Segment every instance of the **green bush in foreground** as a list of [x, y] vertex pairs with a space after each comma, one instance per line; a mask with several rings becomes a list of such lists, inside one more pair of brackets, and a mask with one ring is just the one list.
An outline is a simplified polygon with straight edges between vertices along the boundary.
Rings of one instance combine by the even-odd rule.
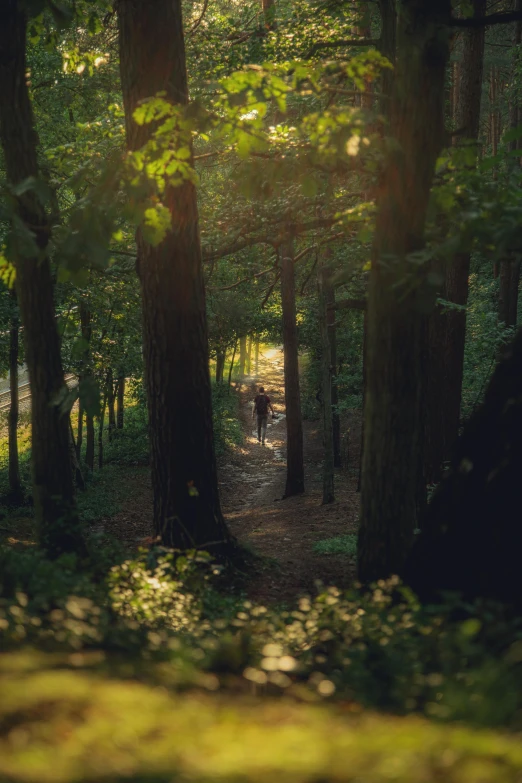
[[[0, 605], [0, 645], [3, 649], [30, 646], [57, 652], [95, 649], [119, 651], [135, 661], [166, 661], [170, 667], [233, 677], [277, 696], [350, 700], [367, 707], [383, 708], [402, 714], [418, 712], [440, 720], [463, 719], [482, 726], [520, 725], [522, 702], [522, 636], [519, 626], [505, 620], [496, 608], [451, 606], [431, 611], [423, 609], [396, 580], [378, 584], [370, 594], [342, 593], [335, 588], [324, 589], [316, 598], [302, 597], [294, 609], [280, 612], [245, 601], [232, 613], [229, 603], [220, 617], [211, 582], [216, 569], [205, 554], [180, 555], [160, 548], [111, 565], [96, 552], [97, 569], [89, 573], [70, 557], [49, 564], [35, 549], [20, 553], [4, 549], [0, 555], [4, 597]], [[456, 611], [468, 619], [456, 622]]]
[[60, 659], [21, 654], [0, 656], [0, 780], [24, 783], [86, 783], [116, 781], [159, 783], [178, 781], [229, 783], [389, 783], [519, 783], [522, 769], [522, 744], [519, 737], [438, 725], [421, 718], [402, 718], [361, 712], [356, 704], [344, 703], [335, 708], [289, 700], [257, 699], [237, 690], [233, 700], [219, 689], [217, 678], [203, 675], [198, 688], [184, 693], [117, 675], [97, 653], [74, 654]]

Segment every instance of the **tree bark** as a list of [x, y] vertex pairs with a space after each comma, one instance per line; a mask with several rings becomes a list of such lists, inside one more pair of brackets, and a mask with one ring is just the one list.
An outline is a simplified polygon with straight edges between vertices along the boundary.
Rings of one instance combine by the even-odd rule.
[[328, 281], [327, 272], [324, 267], [319, 267], [317, 277], [319, 312], [319, 329], [321, 341], [321, 371], [323, 442], [323, 496], [322, 501], [323, 505], [334, 502], [335, 498], [334, 471], [334, 448], [332, 410], [332, 366], [331, 347], [328, 322]]
[[[439, 404], [444, 405], [444, 456], [447, 460], [459, 433], [466, 323], [466, 311], [450, 309], [444, 317], [444, 341], [443, 350], [446, 384], [443, 392], [439, 396]], [[485, 34], [485, 28], [478, 28], [463, 31], [462, 56], [455, 122], [456, 128], [463, 131], [462, 143], [477, 145], [479, 130]], [[470, 253], [461, 253], [447, 265], [445, 276], [445, 299], [459, 305], [466, 306], [468, 297], [468, 282], [470, 266]], [[474, 14], [479, 17], [485, 15], [486, 7], [486, 0], [474, 0]], [[436, 418], [435, 426], [439, 426]]]
[[420, 384], [423, 325], [422, 301], [427, 283], [427, 270], [409, 262], [409, 255], [424, 248], [426, 215], [436, 161], [442, 147], [444, 135], [443, 122], [446, 65], [449, 55], [449, 34], [444, 26], [451, 12], [451, 0], [442, 0], [428, 4], [420, 0], [403, 0], [400, 7], [398, 30], [397, 62], [390, 114], [390, 128], [393, 144], [386, 161], [381, 189], [377, 201], [377, 216], [368, 294], [367, 379], [365, 409], [365, 432], [361, 497], [361, 524], [358, 544], [359, 578], [366, 583], [399, 572], [411, 545], [416, 524], [419, 478], [422, 470]]
[[15, 292], [12, 290], [12, 311], [10, 329], [9, 364], [10, 406], [8, 418], [8, 443], [9, 459], [8, 470], [9, 492], [10, 499], [16, 503], [22, 499], [23, 491], [20, 477], [18, 443], [17, 439], [19, 414], [19, 376], [18, 372], [19, 352], [19, 315]]
[[[32, 400], [32, 450], [33, 494], [40, 545], [53, 557], [65, 551], [85, 551], [74, 499], [73, 481], [69, 453], [69, 417], [56, 402], [66, 392], [53, 301], [53, 286], [47, 248], [50, 235], [50, 226], [44, 209], [33, 190], [28, 190], [16, 200], [17, 217], [34, 237], [34, 250], [14, 247], [17, 276], [16, 287], [23, 326]], [[37, 138], [26, 80], [26, 17], [19, 0], [4, 0], [0, 12], [0, 138], [4, 153], [4, 165], [10, 185], [18, 185], [30, 178], [38, 179], [40, 175], [37, 156]]]
[[325, 281], [326, 290], [327, 312], [327, 320], [332, 378], [331, 387], [332, 423], [333, 451], [334, 455], [334, 467], [340, 468], [342, 464], [341, 449], [341, 433], [340, 418], [338, 410], [338, 406], [339, 400], [338, 396], [337, 375], [338, 371], [337, 362], [337, 335], [335, 301], [335, 290], [329, 281]]
[[118, 379], [117, 390], [117, 403], [116, 424], [118, 429], [123, 429], [124, 425], [125, 391], [125, 375], [121, 373]]
[[293, 240], [281, 247], [281, 291], [283, 326], [284, 370], [287, 437], [287, 472], [285, 496], [290, 496], [304, 493], [304, 471], [303, 438], [300, 398], [300, 388], [298, 350], [298, 338], [296, 318], [294, 251]]
[[486, 390], [483, 404], [465, 424], [454, 450], [450, 469], [436, 490], [427, 510], [426, 520], [401, 574], [423, 602], [434, 603], [444, 600], [444, 591], [458, 591], [466, 601], [484, 598], [516, 605], [519, 616], [522, 608], [522, 572], [520, 566], [520, 552], [522, 548], [522, 527], [520, 523], [522, 454], [522, 332], [520, 330], [495, 370]]
[[255, 339], [255, 358], [254, 362], [255, 370], [255, 375], [258, 376], [259, 370], [259, 354], [260, 348], [259, 339]]
[[[171, 214], [171, 232], [156, 248], [146, 242], [141, 231], [137, 232], [138, 264], [142, 295], [145, 372], [148, 399], [154, 509], [154, 528], [164, 545], [179, 548], [207, 548], [217, 555], [227, 557], [232, 554], [234, 542], [227, 529], [220, 506], [214, 449], [207, 327], [196, 190], [189, 180], [168, 189], [163, 199]], [[118, 0], [121, 81], [125, 111], [127, 143], [130, 150], [138, 150], [150, 139], [153, 129], [150, 125], [137, 126], [132, 115], [140, 102], [161, 92], [175, 105], [188, 104], [188, 91], [181, 0], [157, 0], [153, 5], [147, 0]]]
[[[517, 322], [518, 298], [521, 264], [519, 258], [509, 258], [502, 262], [500, 266], [499, 309], [499, 321], [509, 327], [515, 326]], [[513, 40], [515, 53], [512, 68], [512, 89], [517, 89], [511, 98], [509, 110], [510, 128], [515, 130], [519, 125], [521, 117], [517, 78], [517, 70], [520, 44], [522, 43], [522, 23], [518, 21], [515, 25]], [[520, 146], [520, 140], [515, 138], [510, 144], [510, 152], [514, 153]], [[516, 0], [516, 11], [522, 10], [522, 0]], [[520, 167], [520, 158], [511, 164]]]

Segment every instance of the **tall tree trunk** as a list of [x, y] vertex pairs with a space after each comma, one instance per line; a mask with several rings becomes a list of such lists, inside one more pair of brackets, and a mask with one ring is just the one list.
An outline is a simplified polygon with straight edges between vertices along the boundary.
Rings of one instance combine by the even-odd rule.
[[[445, 367], [446, 385], [439, 398], [440, 404], [444, 406], [444, 442], [445, 458], [449, 457], [451, 449], [457, 438], [459, 429], [462, 391], [464, 352], [466, 325], [466, 311], [450, 309], [445, 316], [444, 344], [443, 351]], [[459, 90], [457, 99], [456, 126], [458, 130], [463, 130], [462, 143], [477, 145], [479, 129], [484, 51], [485, 28], [464, 30], [463, 35]], [[467, 305], [470, 262], [470, 253], [462, 253], [447, 265], [445, 277], [445, 296], [447, 300], [463, 306]], [[474, 15], [480, 17], [486, 14], [486, 0], [474, 0]]]
[[341, 433], [340, 418], [338, 410], [338, 405], [339, 401], [338, 396], [337, 375], [338, 371], [337, 362], [337, 335], [335, 301], [335, 289], [329, 280], [325, 281], [327, 306], [327, 320], [332, 378], [331, 389], [332, 419], [332, 428], [334, 463], [334, 467], [338, 468], [342, 465], [341, 450]]
[[223, 377], [225, 361], [225, 351], [218, 351], [216, 354], [216, 384], [220, 386], [223, 382]]
[[18, 372], [19, 352], [19, 315], [15, 292], [12, 290], [12, 311], [10, 329], [9, 364], [10, 404], [8, 419], [8, 440], [9, 460], [8, 469], [9, 495], [13, 502], [20, 501], [23, 495], [23, 491], [20, 477], [18, 443], [17, 439], [19, 414], [19, 376]]
[[449, 36], [444, 25], [452, 11], [450, 0], [427, 4], [421, 0], [403, 0], [400, 6], [398, 30], [397, 63], [390, 115], [390, 131], [394, 146], [387, 158], [377, 205], [377, 214], [368, 297], [367, 374], [364, 456], [361, 496], [361, 524], [358, 544], [359, 578], [366, 583], [399, 572], [411, 545], [416, 522], [419, 476], [422, 470], [421, 455], [420, 361], [422, 352], [423, 316], [419, 304], [427, 284], [427, 269], [420, 270], [408, 257], [424, 248], [426, 215], [436, 161], [442, 147], [446, 65], [449, 55]]
[[239, 346], [240, 350], [239, 361], [239, 372], [240, 380], [244, 378], [245, 374], [247, 355], [247, 336], [245, 335], [240, 337]]
[[[58, 396], [64, 393], [65, 386], [53, 300], [53, 286], [47, 249], [50, 233], [50, 226], [44, 209], [33, 190], [28, 190], [16, 201], [17, 216], [33, 235], [35, 244], [33, 251], [14, 247], [17, 274], [16, 287], [24, 331], [26, 354], [32, 397], [32, 451], [33, 492], [36, 520], [40, 544], [53, 556], [65, 551], [83, 551], [83, 540], [74, 499], [73, 481], [69, 453], [69, 418], [56, 403]], [[3, 0], [0, 11], [0, 138], [4, 153], [4, 163], [8, 181], [15, 186], [31, 178], [38, 179], [40, 175], [37, 157], [37, 140], [27, 82], [26, 43], [26, 17], [19, 0]]]
[[319, 329], [321, 341], [321, 376], [323, 439], [323, 492], [322, 505], [334, 502], [335, 498], [334, 477], [334, 449], [332, 411], [332, 368], [331, 347], [328, 323], [328, 289], [330, 288], [327, 270], [321, 266], [318, 270], [317, 280], [318, 288], [319, 318]]
[[[500, 273], [499, 302], [499, 321], [510, 327], [515, 326], [517, 322], [518, 298], [521, 264], [519, 258], [508, 258], [501, 264]], [[518, 127], [521, 119], [519, 92], [517, 79], [520, 55], [519, 51], [522, 40], [522, 22], [516, 22], [514, 31], [513, 42], [515, 52], [512, 67], [512, 76], [511, 80], [513, 93], [511, 97], [509, 112], [510, 126], [513, 130]], [[510, 144], [510, 152], [514, 153], [520, 146], [520, 140], [515, 138]], [[522, 10], [522, 0], [516, 0], [516, 11]], [[516, 162], [512, 161], [512, 165], [520, 167], [520, 158]]]
[[284, 366], [285, 396], [287, 436], [287, 472], [285, 496], [297, 495], [304, 492], [304, 471], [303, 436], [300, 397], [300, 388], [298, 350], [298, 338], [296, 318], [294, 252], [293, 241], [289, 240], [281, 249], [281, 289], [283, 328]]
[[124, 425], [125, 391], [125, 376], [122, 372], [118, 377], [117, 392], [117, 403], [116, 424], [118, 429], [123, 429]]
[[259, 355], [260, 347], [259, 340], [260, 339], [256, 338], [255, 343], [255, 359], [254, 363], [255, 371], [255, 375], [258, 376], [259, 370]]
[[[148, 399], [154, 509], [154, 528], [164, 545], [180, 548], [203, 547], [225, 557], [233, 553], [233, 541], [227, 529], [220, 506], [213, 439], [212, 409], [204, 283], [203, 279], [196, 190], [192, 182], [187, 180], [175, 187], [168, 188], [163, 199], [171, 212], [171, 231], [158, 247], [149, 245], [139, 230], [137, 234], [138, 264], [142, 296], [144, 357]], [[118, 0], [116, 5], [119, 22], [120, 66], [126, 123], [127, 144], [130, 150], [140, 149], [151, 138], [152, 125], [136, 125], [132, 115], [140, 102], [161, 92], [175, 104], [187, 105], [188, 91], [181, 0]]]
[[116, 428], [115, 394], [114, 386], [113, 371], [109, 370], [107, 382], [107, 395], [108, 417], [108, 432], [109, 441], [110, 443], [113, 439], [114, 432]]

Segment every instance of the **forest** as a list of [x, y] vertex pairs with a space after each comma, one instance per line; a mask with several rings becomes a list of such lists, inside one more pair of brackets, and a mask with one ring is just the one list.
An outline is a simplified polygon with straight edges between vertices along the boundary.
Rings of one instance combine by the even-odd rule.
[[521, 783], [522, 774], [522, 330], [517, 331], [522, 253], [522, 0], [0, 0], [0, 783], [17, 783], [439, 783]]

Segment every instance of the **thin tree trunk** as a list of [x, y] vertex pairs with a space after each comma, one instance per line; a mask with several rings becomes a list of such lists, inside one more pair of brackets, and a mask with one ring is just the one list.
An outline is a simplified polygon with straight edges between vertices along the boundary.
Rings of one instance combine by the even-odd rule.
[[121, 374], [118, 379], [117, 392], [117, 403], [116, 424], [118, 429], [123, 429], [124, 425], [125, 393], [125, 378], [124, 374]]
[[101, 409], [101, 413], [99, 417], [98, 436], [98, 469], [101, 470], [103, 466], [104, 462], [104, 440], [103, 442], [105, 417], [107, 405], [107, 401], [108, 395], [106, 389], [104, 396]]
[[261, 0], [262, 10], [263, 14], [264, 26], [267, 31], [271, 31], [277, 29], [276, 14], [276, 9], [275, 0]]
[[81, 490], [85, 490], [85, 483], [78, 457], [77, 448], [77, 444], [75, 443], [74, 434], [71, 421], [69, 419], [69, 435], [70, 453], [71, 465], [76, 485]]
[[[379, 50], [394, 66], [396, 61], [397, 33], [397, 17], [396, 0], [379, 0], [379, 4], [381, 16], [381, 32]], [[382, 83], [381, 91], [383, 96], [381, 100], [381, 112], [387, 117], [390, 109], [389, 97], [391, 96], [394, 82], [394, 70], [386, 68], [383, 70], [381, 79]]]
[[[441, 322], [444, 330], [443, 345], [446, 384], [439, 396], [439, 404], [444, 406], [444, 457], [448, 460], [452, 448], [457, 438], [460, 424], [466, 320], [466, 311], [450, 309]], [[460, 138], [462, 144], [477, 144], [479, 129], [485, 32], [484, 28], [468, 29], [463, 33], [459, 91], [457, 100], [456, 127], [463, 132]], [[467, 305], [470, 262], [470, 253], [463, 253], [456, 256], [447, 266], [445, 276], [445, 295], [447, 300], [461, 306]], [[474, 14], [479, 17], [486, 14], [486, 0], [474, 0]], [[434, 418], [434, 427], [439, 426], [439, 416]]]
[[9, 494], [13, 502], [19, 502], [23, 495], [23, 491], [20, 477], [18, 443], [17, 439], [19, 414], [19, 376], [18, 372], [19, 352], [19, 315], [15, 292], [12, 290], [12, 311], [10, 329], [9, 364], [10, 404], [8, 419], [8, 438], [9, 460], [8, 470]]
[[360, 443], [359, 466], [357, 492], [361, 492], [362, 484], [363, 463], [365, 439], [366, 400], [367, 380], [367, 346], [368, 324], [368, 310], [366, 309], [363, 316], [363, 333], [362, 356], [362, 411], [361, 436]]
[[[83, 353], [81, 364], [81, 369], [79, 381], [81, 386], [82, 381], [92, 373], [90, 347], [92, 332], [91, 313], [88, 303], [82, 298], [79, 306], [81, 335], [85, 346]], [[87, 422], [86, 464], [89, 471], [92, 472], [94, 468], [94, 426], [91, 418], [87, 414], [86, 418]], [[83, 441], [83, 417], [84, 413], [82, 401], [79, 400], [78, 436], [77, 443], [78, 457], [81, 458], [81, 449]]]
[[115, 399], [113, 374], [112, 370], [109, 370], [107, 382], [107, 395], [108, 417], [108, 434], [109, 442], [113, 441], [113, 437], [116, 425]]
[[[163, 199], [171, 214], [172, 230], [158, 246], [151, 246], [138, 230], [137, 242], [143, 313], [143, 340], [148, 399], [155, 531], [165, 545], [183, 549], [195, 547], [205, 548], [224, 557], [230, 557], [236, 549], [220, 509], [214, 447], [205, 296], [200, 243], [196, 189], [192, 181], [186, 180], [175, 187], [168, 187]], [[120, 67], [128, 148], [136, 151], [149, 141], [154, 128], [150, 125], [137, 125], [132, 117], [139, 102], [162, 92], [174, 105], [188, 104], [188, 90], [181, 0], [118, 0], [116, 5], [119, 21]]]
[[332, 428], [334, 463], [334, 467], [338, 468], [342, 466], [341, 447], [341, 433], [340, 418], [338, 410], [338, 395], [337, 376], [338, 372], [337, 361], [337, 335], [335, 301], [335, 290], [329, 281], [325, 281], [327, 306], [327, 319], [332, 377], [331, 392], [332, 414]]
[[[84, 551], [84, 544], [74, 498], [73, 482], [69, 454], [69, 417], [54, 402], [65, 389], [58, 331], [56, 326], [51, 271], [47, 250], [50, 234], [50, 226], [44, 209], [34, 192], [29, 190], [19, 197], [16, 206], [18, 219], [32, 232], [35, 243], [34, 251], [20, 248], [16, 256], [16, 287], [24, 331], [26, 363], [28, 367], [32, 398], [32, 447], [31, 452], [35, 514], [40, 544], [52, 557], [67, 551]], [[4, 164], [8, 180], [13, 186], [40, 176], [37, 155], [37, 141], [31, 104], [27, 86], [26, 37], [26, 16], [18, 0], [3, 0], [0, 12], [0, 138], [4, 154]]]
[[259, 354], [260, 348], [259, 339], [256, 338], [255, 343], [255, 375], [258, 376], [259, 370]]
[[248, 338], [248, 342], [246, 356], [246, 374], [250, 377], [251, 371], [252, 348], [252, 334]]
[[228, 391], [230, 392], [232, 374], [234, 365], [237, 348], [238, 340], [236, 339], [234, 343], [234, 345], [228, 376]]
[[244, 378], [245, 374], [246, 363], [247, 353], [247, 336], [245, 335], [240, 337], [239, 346], [240, 350], [239, 361], [239, 374], [240, 380]]
[[92, 474], [94, 470], [95, 448], [95, 433], [94, 420], [93, 416], [86, 413], [86, 447], [85, 462], [87, 467], [91, 474]]
[[281, 290], [283, 325], [284, 369], [287, 440], [287, 472], [285, 496], [290, 496], [304, 493], [304, 465], [302, 419], [301, 415], [297, 325], [296, 318], [294, 252], [293, 241], [288, 241], [281, 249]]
[[393, 140], [383, 174], [382, 188], [377, 201], [377, 213], [368, 296], [367, 381], [365, 408], [365, 432], [361, 497], [361, 523], [358, 545], [359, 579], [370, 582], [399, 572], [411, 545], [416, 524], [419, 478], [422, 472], [421, 437], [422, 422], [420, 401], [423, 316], [418, 306], [419, 288], [426, 285], [427, 270], [421, 270], [409, 260], [410, 254], [422, 250], [425, 244], [425, 225], [429, 198], [437, 158], [442, 148], [446, 65], [449, 55], [449, 36], [445, 24], [451, 12], [451, 0], [427, 4], [421, 0], [403, 0], [400, 7], [396, 70], [390, 117], [390, 134]]
[[225, 361], [225, 352], [219, 350], [216, 354], [216, 384], [220, 386], [223, 382], [223, 378]]
[[323, 267], [319, 267], [317, 276], [319, 311], [319, 329], [321, 341], [321, 375], [323, 438], [323, 496], [322, 501], [323, 505], [334, 502], [335, 498], [334, 477], [334, 449], [332, 411], [332, 368], [331, 347], [328, 323], [328, 289], [330, 288], [327, 275], [327, 270]]
[[[77, 430], [76, 447], [78, 459], [81, 460], [81, 456], [83, 441], [83, 433], [84, 413], [84, 409], [81, 400], [79, 400], [78, 407], [78, 415]], [[81, 384], [81, 375], [79, 381]]]

